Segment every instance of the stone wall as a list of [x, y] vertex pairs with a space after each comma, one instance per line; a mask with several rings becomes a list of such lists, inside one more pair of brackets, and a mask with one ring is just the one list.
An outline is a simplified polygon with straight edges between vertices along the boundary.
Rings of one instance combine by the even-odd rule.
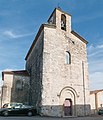
[[33, 49], [26, 62], [26, 68], [29, 73], [30, 73], [30, 89], [31, 87], [30, 92], [30, 104], [31, 104], [38, 107], [39, 105], [40, 107], [41, 102], [42, 82], [42, 74], [43, 58], [43, 43], [44, 45], [43, 41], [44, 43], [43, 36], [43, 31], [42, 31]]
[[[61, 116], [61, 112], [63, 116], [63, 110], [61, 106], [63, 106], [63, 102], [67, 96], [67, 99], [69, 95], [65, 96], [62, 99], [60, 95], [58, 98], [58, 96], [63, 88], [68, 87], [68, 91], [69, 93], [69, 88], [71, 88], [75, 90], [77, 94], [76, 94], [74, 102], [74, 106], [76, 106], [73, 114], [79, 116], [89, 115], [90, 113], [89, 91], [88, 69], [87, 59], [86, 48], [86, 44], [72, 34], [68, 34], [64, 31], [57, 29], [56, 29], [45, 27], [44, 32], [44, 46], [43, 65], [43, 85], [42, 104], [43, 106], [47, 106], [48, 107], [43, 107], [42, 112], [42, 114], [47, 115]], [[71, 54], [71, 64], [65, 64], [65, 55], [66, 51], [69, 51]], [[56, 108], [56, 112], [57, 111], [55, 114], [55, 110], [52, 111], [53, 107]], [[56, 107], [57, 106], [58, 106], [60, 107]]]
[[11, 98], [11, 91], [13, 80], [13, 75], [11, 74], [5, 74], [4, 76], [4, 80], [2, 88], [1, 102], [1, 106], [6, 103], [10, 103], [11, 101], [10, 96]]
[[91, 110], [91, 114], [96, 114], [96, 110], [95, 101], [96, 103], [95, 98], [95, 94], [91, 94], [90, 97]]
[[[2, 105], [6, 103], [17, 102], [28, 103], [29, 97], [29, 78], [30, 80], [29, 76], [18, 75], [8, 74], [4, 74], [4, 82], [2, 88], [1, 102], [1, 106], [4, 106]], [[21, 85], [22, 89], [17, 89], [16, 86], [16, 81], [19, 80], [21, 81]]]
[[[66, 23], [66, 31], [62, 30], [61, 29], [61, 17], [62, 11], [58, 10], [56, 10], [55, 18], [56, 23], [56, 27], [50, 27], [50, 25], [46, 25], [40, 35], [27, 59], [26, 64], [26, 68], [29, 72], [30, 74], [31, 96], [31, 103], [34, 105], [40, 106], [42, 110], [38, 112], [42, 115], [51, 116], [64, 116], [64, 112], [63, 105], [66, 98], [67, 98], [71, 99], [72, 103], [72, 116], [82, 116], [89, 115], [90, 113], [89, 89], [88, 70], [87, 58], [86, 47], [86, 43], [71, 33], [71, 18], [68, 14], [64, 13], [66, 17], [67, 22]], [[66, 64], [65, 61], [66, 51], [69, 51], [71, 55], [71, 64]]]
[[[12, 91], [11, 94], [11, 102], [17, 102], [22, 103], [29, 104], [29, 95], [30, 85], [29, 80], [30, 82], [30, 77], [26, 76], [16, 75], [14, 75], [13, 80], [11, 91]], [[16, 82], [17, 84], [18, 79], [20, 81], [22, 82], [20, 82], [21, 86], [22, 87], [18, 88]]]

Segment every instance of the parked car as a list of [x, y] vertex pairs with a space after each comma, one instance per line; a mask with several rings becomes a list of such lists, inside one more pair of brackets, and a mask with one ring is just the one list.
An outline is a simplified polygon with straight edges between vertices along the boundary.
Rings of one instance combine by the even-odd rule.
[[103, 115], [103, 108], [100, 108], [98, 111], [99, 116], [100, 115]]
[[0, 115], [6, 116], [11, 115], [25, 115], [32, 116], [37, 114], [37, 112], [35, 108], [33, 106], [25, 105], [21, 103], [9, 103], [5, 105], [3, 106], [6, 106], [7, 105], [8, 107], [1, 108], [0, 111]]

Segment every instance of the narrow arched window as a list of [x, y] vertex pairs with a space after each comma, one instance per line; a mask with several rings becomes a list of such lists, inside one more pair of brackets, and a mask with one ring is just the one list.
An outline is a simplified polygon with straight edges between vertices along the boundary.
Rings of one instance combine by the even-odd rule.
[[71, 56], [70, 52], [66, 51], [66, 59], [65, 57], [66, 64], [71, 64]]
[[63, 13], [61, 16], [61, 29], [66, 31], [66, 17]]

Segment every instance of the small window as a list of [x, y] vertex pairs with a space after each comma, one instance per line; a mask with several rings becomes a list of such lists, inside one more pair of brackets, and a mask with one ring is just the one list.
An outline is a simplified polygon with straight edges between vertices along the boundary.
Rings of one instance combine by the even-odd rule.
[[16, 90], [22, 90], [23, 88], [23, 84], [21, 80], [17, 80], [16, 83]]
[[66, 31], [66, 17], [63, 13], [61, 16], [61, 29]]
[[66, 61], [65, 59], [66, 63], [67, 64], [71, 64], [71, 55], [67, 50], [66, 52], [66, 59], [65, 57]]

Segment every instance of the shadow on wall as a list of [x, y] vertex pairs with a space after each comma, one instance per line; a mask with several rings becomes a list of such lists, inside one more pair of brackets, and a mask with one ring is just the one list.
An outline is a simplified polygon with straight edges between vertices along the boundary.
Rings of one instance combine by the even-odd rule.
[[[44, 35], [43, 37], [44, 32], [42, 31], [40, 35], [39, 34], [39, 38], [37, 33], [37, 35], [34, 42], [35, 46], [32, 51], [30, 57], [27, 58], [26, 63], [26, 68], [28, 72], [29, 70], [30, 78], [30, 84], [29, 99], [29, 104], [34, 106], [38, 108], [38, 105], [39, 107], [41, 103], [42, 91], [43, 87], [42, 83], [43, 73], [43, 64], [44, 48], [44, 37], [43, 39]], [[41, 32], [41, 29], [40, 30]]]
[[69, 107], [71, 106], [57, 105], [51, 105], [53, 106], [49, 105], [45, 105], [47, 106], [41, 106], [41, 108], [39, 110], [39, 114], [42, 116], [51, 116], [62, 117], [77, 116], [90, 116], [91, 115], [90, 106], [91, 105], [84, 105], [86, 106], [82, 105], [76, 105]]
[[9, 101], [14, 102], [23, 103], [28, 104], [29, 94], [29, 88], [30, 90], [29, 85], [30, 84], [25, 81], [23, 81], [23, 78], [19, 76], [19, 78], [14, 76], [13, 80], [14, 79], [13, 85], [11, 89], [11, 100]]

